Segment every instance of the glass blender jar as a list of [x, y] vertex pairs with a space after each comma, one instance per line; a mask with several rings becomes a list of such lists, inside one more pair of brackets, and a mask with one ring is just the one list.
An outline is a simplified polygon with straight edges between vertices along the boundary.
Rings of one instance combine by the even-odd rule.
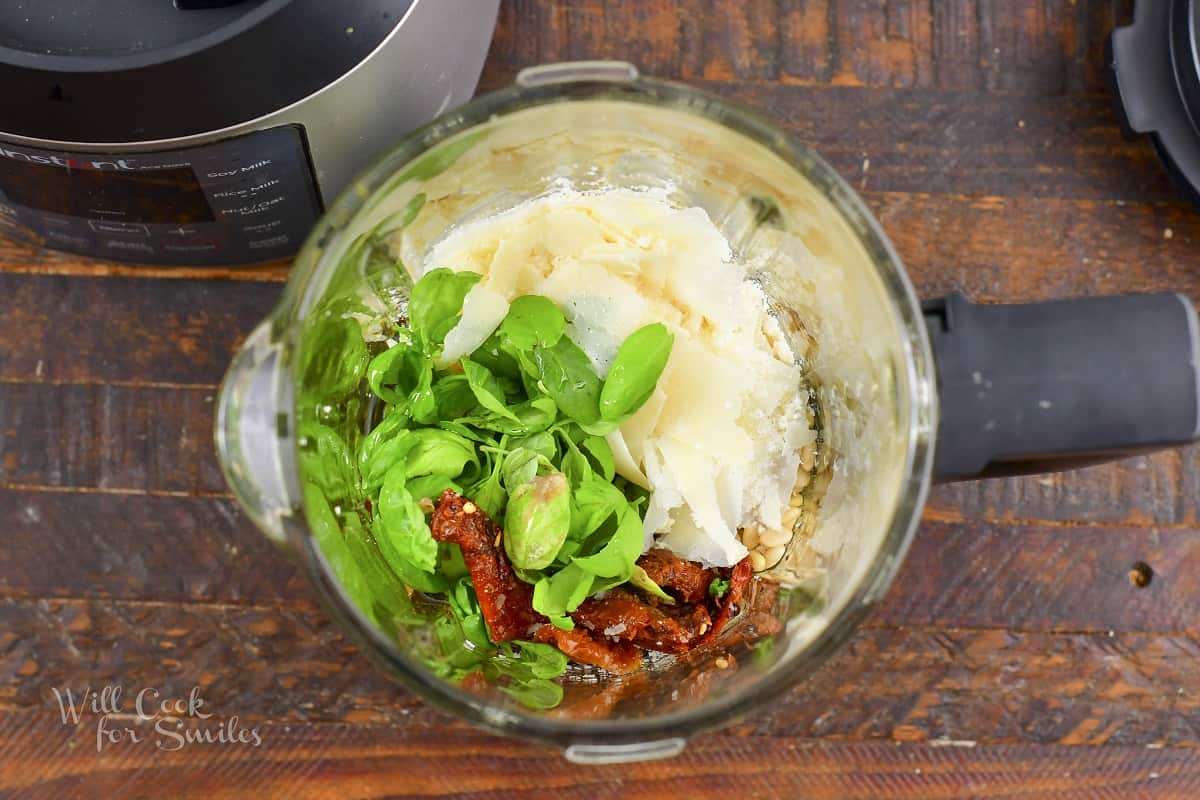
[[[427, 701], [492, 731], [554, 743], [580, 763], [629, 760], [675, 755], [693, 734], [759, 710], [818, 667], [851, 633], [886, 590], [912, 538], [934, 470], [933, 443], [939, 428], [939, 373], [945, 410], [941, 429], [956, 431], [938, 473], [965, 478], [999, 464], [1046, 467], [1140, 446], [1159, 446], [1196, 438], [1195, 311], [1174, 294], [1122, 299], [1103, 314], [1086, 303], [1010, 308], [998, 317], [957, 297], [923, 310], [898, 258], [861, 199], [823, 160], [763, 118], [688, 87], [645, 78], [627, 63], [594, 62], [537, 67], [523, 71], [513, 86], [475, 100], [412, 135], [355, 182], [327, 212], [301, 252], [278, 308], [246, 341], [225, 380], [217, 420], [218, 451], [228, 480], [253, 521], [303, 565], [331, 612], [374, 660]], [[701, 207], [729, 241], [735, 257], [764, 291], [813, 393], [820, 434], [801, 529], [775, 575], [785, 587], [775, 608], [785, 627], [767, 642], [745, 642], [684, 658], [653, 660], [638, 675], [621, 679], [586, 670], [566, 674], [567, 700], [554, 710], [531, 710], [502, 692], [463, 688], [429, 668], [429, 621], [363, 588], [368, 582], [400, 584], [372, 550], [369, 513], [353, 507], [354, 452], [377, 414], [364, 378], [370, 356], [382, 346], [376, 321], [403, 315], [412, 278], [407, 269], [453, 227], [568, 187], [584, 192], [615, 188], [657, 191], [680, 207]], [[1002, 357], [982, 361], [954, 335], [957, 327], [986, 332], [1027, 312], [1022, 330], [1049, 337], [1037, 320], [1066, 318], [1081, 332], [1077, 350], [1096, 353], [1091, 324], [1121, 316], [1158, 319], [1159, 344], [1134, 342], [1118, 356], [1122, 362], [1146, 361], [1145, 348], [1169, 351], [1170, 363], [1188, 364], [1190, 379], [1153, 378], [1162, 394], [1177, 400], [1154, 429], [1068, 431], [1042, 448], [1006, 405], [986, 429], [987, 402], [958, 392], [946, 403], [944, 387], [971, 383], [980, 366], [1005, 376]], [[1027, 383], [1011, 390], [1040, 404], [1080, 390], [1055, 381], [1032, 388]], [[1124, 403], [1091, 417], [1126, 413]]]

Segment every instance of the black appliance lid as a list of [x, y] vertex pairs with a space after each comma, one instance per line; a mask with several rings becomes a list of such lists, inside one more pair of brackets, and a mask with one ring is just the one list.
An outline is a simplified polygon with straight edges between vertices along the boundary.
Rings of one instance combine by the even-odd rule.
[[416, 0], [174, 0], [53, 0], [9, 0], [0, 6], [0, 84], [5, 87], [4, 110], [0, 115], [0, 132], [53, 141], [121, 143], [173, 138], [207, 132], [242, 123], [283, 108], [332, 83], [368, 56], [393, 30]]
[[1114, 31], [1110, 39], [1110, 79], [1119, 100], [1127, 135], [1146, 134], [1163, 162], [1173, 182], [1193, 203], [1200, 205], [1200, 20], [1197, 0], [1137, 0], [1133, 24]]

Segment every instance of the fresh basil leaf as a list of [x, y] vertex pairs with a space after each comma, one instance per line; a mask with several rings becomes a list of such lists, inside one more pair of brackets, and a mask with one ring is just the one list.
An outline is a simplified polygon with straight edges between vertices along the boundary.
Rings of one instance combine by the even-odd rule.
[[540, 384], [565, 416], [582, 423], [596, 422], [600, 417], [598, 402], [601, 395], [601, 382], [585, 353], [568, 336], [562, 336], [553, 347], [533, 349], [532, 358], [537, 367]]
[[499, 333], [494, 333], [469, 356], [471, 360], [484, 366], [496, 376], [517, 379], [521, 378], [522, 372], [517, 360], [507, 351], [507, 347]]
[[408, 480], [407, 487], [410, 494], [418, 503], [424, 498], [436, 503], [444, 490], [448, 488], [461, 495], [463, 489], [451, 478], [442, 474], [428, 474]]
[[378, 548], [354, 515], [345, 518], [345, 540], [373, 597], [377, 621], [385, 631], [391, 632], [396, 623], [426, 625], [430, 620], [429, 615], [420, 613], [414, 607], [403, 584], [399, 581], [384, 559]]
[[506, 404], [504, 393], [496, 379], [488, 369], [467, 359], [462, 359], [462, 366], [470, 388], [480, 405], [485, 409], [500, 417], [519, 423], [519, 418]]
[[363, 613], [373, 617], [374, 598], [358, 567], [344, 538], [342, 530], [326, 496], [316, 484], [305, 482], [303, 489], [306, 518], [315, 539], [329, 565], [334, 577]]
[[438, 572], [448, 580], [453, 581], [468, 575], [469, 571], [465, 564], [460, 545], [446, 542], [439, 542], [439, 565]]
[[409, 433], [416, 441], [407, 457], [407, 474], [409, 478], [435, 473], [448, 476], [452, 478], [461, 475], [465, 465], [478, 462], [474, 446], [469, 440], [454, 433], [437, 428], [423, 428]]
[[327, 310], [326, 317], [319, 320], [304, 334], [299, 368], [303, 387], [324, 397], [336, 397], [348, 394], [358, 387], [370, 359], [359, 323], [353, 318], [331, 316], [334, 312]]
[[429, 346], [441, 345], [449, 331], [456, 326], [461, 317], [464, 299], [469, 290], [481, 279], [481, 275], [470, 271], [456, 272], [444, 267], [428, 271], [414, 284], [409, 300], [408, 315], [411, 328]]
[[593, 574], [573, 563], [551, 576], [544, 577], [534, 585], [532, 604], [535, 610], [547, 617], [552, 624], [563, 630], [573, 630], [574, 622], [566, 615], [576, 610], [590, 594], [594, 578]]
[[305, 422], [301, 424], [298, 452], [303, 479], [318, 485], [330, 502], [352, 503], [360, 498], [358, 473], [352, 456], [342, 437], [333, 429], [315, 422]]
[[504, 460], [502, 471], [502, 479], [506, 489], [512, 492], [522, 485], [530, 482], [537, 474], [542, 463], [541, 458], [536, 452], [522, 448], [515, 448], [508, 453]]
[[563, 456], [561, 463], [561, 468], [573, 488], [577, 488], [592, 477], [593, 472], [587, 459], [574, 444], [570, 442]]
[[426, 425], [435, 423], [438, 419], [437, 410], [437, 400], [432, 388], [432, 366], [426, 363], [420, 374], [417, 385], [408, 396], [408, 411], [413, 420]]
[[553, 646], [541, 643], [517, 640], [513, 643], [520, 648], [519, 657], [522, 662], [528, 664], [534, 677], [545, 679], [558, 677], [565, 673], [568, 663], [568, 658], [564, 653]]
[[551, 681], [539, 678], [533, 678], [526, 681], [517, 682], [504, 686], [499, 687], [502, 691], [515, 699], [524, 706], [534, 710], [547, 710], [555, 708], [561, 703], [564, 696], [564, 690], [560, 685]]
[[486, 624], [469, 578], [461, 578], [448, 594], [449, 605], [453, 614], [460, 625], [466, 640], [479, 648], [490, 648], [492, 643], [487, 633]]
[[589, 434], [582, 442], [582, 447], [591, 457], [592, 464], [605, 481], [612, 482], [615, 477], [615, 460], [610, 446], [604, 437]]
[[435, 400], [437, 418], [441, 420], [453, 420], [468, 415], [476, 405], [477, 401], [465, 375], [453, 374], [440, 378], [433, 385], [432, 389]]
[[504, 459], [498, 459], [489, 476], [478, 484], [468, 490], [468, 495], [490, 518], [500, 519], [507, 500], [507, 492], [502, 484], [501, 471]]
[[655, 597], [669, 604], [674, 604], [676, 600], [668, 594], [656, 583], [650, 577], [640, 565], [635, 564], [628, 582], [634, 586]]
[[720, 599], [729, 591], [731, 583], [729, 579], [723, 579], [718, 577], [713, 579], [710, 583], [708, 589], [709, 596], [715, 599]]
[[500, 325], [500, 330], [514, 346], [522, 350], [527, 350], [537, 347], [549, 348], [555, 346], [563, 335], [565, 328], [565, 319], [563, 313], [553, 301], [543, 296], [528, 295], [519, 297], [512, 301], [507, 315]]
[[376, 509], [377, 526], [376, 537], [383, 553], [392, 567], [400, 573], [401, 569], [397, 564], [410, 565], [425, 573], [433, 573], [437, 565], [437, 542], [433, 538], [423, 512], [406, 487], [406, 465], [397, 463], [385, 476]]
[[599, 406], [601, 418], [608, 421], [621, 420], [636, 412], [652, 394], [667, 363], [673, 347], [674, 337], [662, 323], [653, 323], [636, 330], [620, 346], [600, 393]]
[[547, 397], [540, 397], [514, 405], [508, 409], [515, 418], [489, 413], [482, 416], [464, 418], [460, 421], [485, 429], [508, 435], [523, 436], [544, 431], [553, 425], [557, 416], [557, 408], [553, 400]]
[[543, 431], [526, 436], [515, 438], [511, 443], [511, 448], [514, 453], [518, 449], [529, 450], [543, 457], [548, 461], [553, 461], [557, 455], [558, 449], [553, 434]]
[[[440, 420], [436, 423], [438, 428], [454, 433], [462, 437], [480, 444], [488, 444], [494, 442], [495, 436], [488, 432], [482, 432], [474, 429], [463, 423], [461, 419], [459, 420]], [[472, 401], [474, 402], [473, 394]]]
[[358, 461], [360, 469], [364, 469], [367, 462], [372, 456], [373, 452], [387, 442], [400, 435], [408, 428], [409, 420], [404, 414], [391, 408], [379, 423], [364, 438], [359, 445], [358, 454]]
[[363, 486], [369, 496], [373, 496], [380, 490], [389, 471], [398, 465], [403, 467], [409, 454], [417, 442], [413, 431], [403, 429], [390, 439], [384, 440], [370, 451], [361, 467]]
[[573, 506], [572, 510], [571, 539], [582, 541], [601, 527], [605, 521], [616, 514], [620, 514], [628, 505], [624, 495], [611, 484], [593, 477], [583, 482], [572, 494]]
[[627, 507], [619, 513], [617, 527], [611, 538], [600, 550], [591, 555], [582, 557], [576, 556], [571, 564], [602, 578], [621, 578], [626, 581], [630, 577], [637, 558], [641, 555], [644, 541], [643, 527], [637, 514]]
[[372, 358], [367, 371], [368, 384], [373, 392], [384, 401], [396, 405], [406, 405], [410, 394], [423, 388], [428, 390], [433, 368], [429, 360], [408, 337], [399, 339], [395, 345]]
[[511, 492], [504, 518], [504, 547], [513, 565], [522, 569], [541, 569], [551, 564], [568, 535], [570, 528], [570, 491], [565, 477], [559, 473], [535, 477]]

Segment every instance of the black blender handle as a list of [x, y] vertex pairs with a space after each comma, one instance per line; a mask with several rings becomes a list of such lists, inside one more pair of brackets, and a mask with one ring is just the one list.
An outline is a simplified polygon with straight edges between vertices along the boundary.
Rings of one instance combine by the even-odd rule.
[[947, 481], [1068, 469], [1196, 441], [1200, 435], [1200, 329], [1193, 304], [1183, 295], [1167, 293], [1077, 299], [1018, 305], [986, 305], [971, 303], [959, 292], [923, 305], [936, 363], [941, 414], [935, 451], [934, 480]]

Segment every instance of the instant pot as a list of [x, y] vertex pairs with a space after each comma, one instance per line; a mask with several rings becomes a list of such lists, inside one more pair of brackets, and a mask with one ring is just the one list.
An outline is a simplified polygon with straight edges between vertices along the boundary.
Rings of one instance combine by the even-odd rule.
[[0, 8], [0, 82], [5, 88], [5, 112], [0, 118], [0, 233], [43, 246], [118, 261], [164, 264], [229, 265], [280, 259], [294, 254], [324, 208], [363, 166], [401, 135], [473, 95], [495, 23], [499, 0], [174, 0], [29, 0]]

